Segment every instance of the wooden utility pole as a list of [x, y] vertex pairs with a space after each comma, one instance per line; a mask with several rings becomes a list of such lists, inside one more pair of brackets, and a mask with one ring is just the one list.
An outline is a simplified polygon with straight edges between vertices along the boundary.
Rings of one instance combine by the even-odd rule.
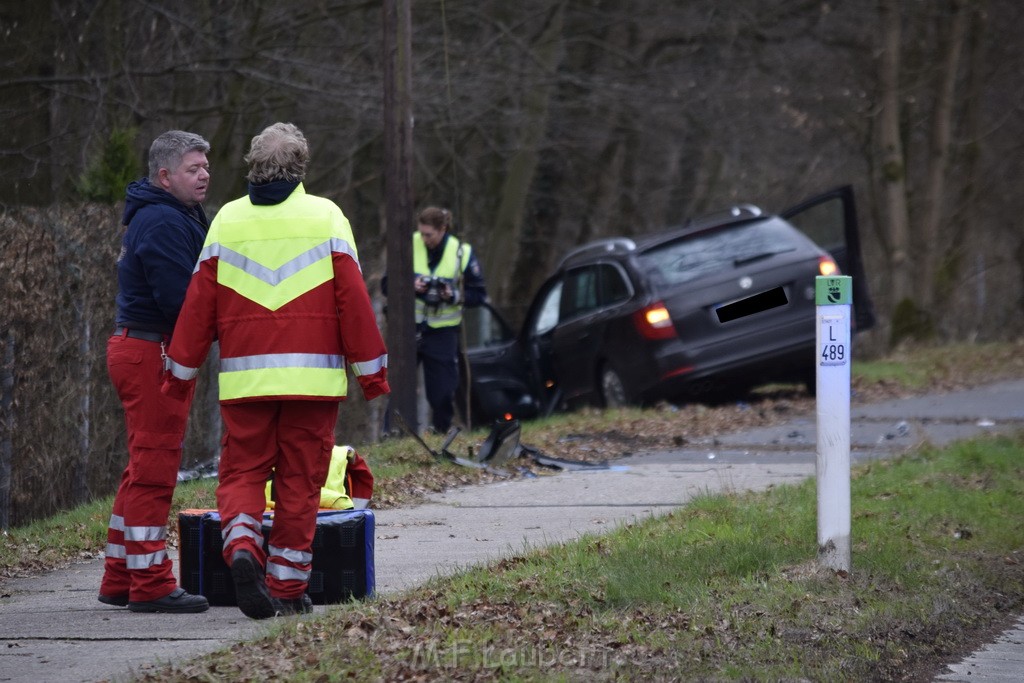
[[386, 430], [393, 431], [397, 425], [393, 414], [398, 412], [412, 430], [419, 431], [416, 396], [417, 376], [412, 259], [412, 231], [414, 227], [412, 177], [411, 44], [411, 0], [385, 0], [383, 4], [384, 88], [384, 107], [385, 183], [388, 291], [387, 318], [387, 343], [389, 355], [389, 381], [392, 391], [386, 419]]

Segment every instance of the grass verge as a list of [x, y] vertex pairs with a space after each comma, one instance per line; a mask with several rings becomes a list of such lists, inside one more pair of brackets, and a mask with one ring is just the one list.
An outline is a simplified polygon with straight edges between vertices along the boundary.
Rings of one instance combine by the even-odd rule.
[[1024, 606], [1024, 471], [1024, 433], [958, 444], [944, 451], [930, 448], [894, 460], [878, 461], [853, 469], [853, 568], [848, 574], [822, 569], [816, 561], [816, 491], [813, 481], [754, 494], [703, 497], [670, 514], [576, 542], [534, 551], [394, 597], [334, 607], [321, 617], [290, 622], [273, 635], [185, 664], [146, 673], [142, 681], [247, 680], [327, 681], [356, 680], [490, 680], [513, 681], [608, 680], [930, 680], [944, 663], [974, 648], [978, 634], [1003, 625], [1005, 616]]

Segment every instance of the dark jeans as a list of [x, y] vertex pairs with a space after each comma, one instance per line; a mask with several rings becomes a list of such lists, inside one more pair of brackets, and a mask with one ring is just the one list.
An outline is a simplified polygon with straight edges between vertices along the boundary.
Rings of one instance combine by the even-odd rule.
[[422, 364], [426, 397], [431, 408], [432, 416], [431, 420], [434, 430], [442, 434], [446, 433], [450, 427], [454, 414], [454, 400], [459, 381], [459, 365], [458, 361], [459, 341], [459, 326], [442, 328], [425, 328], [419, 338], [417, 352], [417, 361]]

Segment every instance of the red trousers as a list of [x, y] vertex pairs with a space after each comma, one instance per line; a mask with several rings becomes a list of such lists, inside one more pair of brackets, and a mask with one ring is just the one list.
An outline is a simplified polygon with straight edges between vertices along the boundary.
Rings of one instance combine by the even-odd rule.
[[[224, 558], [230, 567], [232, 555], [240, 549], [248, 550], [265, 568], [268, 588], [271, 596], [289, 599], [300, 598], [308, 587], [312, 558], [312, 546], [321, 491], [326, 479], [334, 442], [334, 429], [339, 405], [337, 401], [272, 400], [221, 405], [221, 412], [225, 428], [219, 465], [219, 483], [216, 494], [224, 542]], [[265, 490], [272, 473], [274, 478], [275, 508], [268, 553], [264, 552], [261, 525], [266, 503]]]
[[166, 525], [181, 460], [183, 440], [192, 396], [185, 402], [172, 399], [161, 393], [162, 373], [161, 343], [112, 335], [107, 344], [108, 371], [124, 410], [127, 433], [128, 459], [114, 502], [108, 532], [105, 565], [100, 591], [105, 596], [128, 596], [131, 601], [148, 601], [162, 598], [178, 587], [166, 549]]

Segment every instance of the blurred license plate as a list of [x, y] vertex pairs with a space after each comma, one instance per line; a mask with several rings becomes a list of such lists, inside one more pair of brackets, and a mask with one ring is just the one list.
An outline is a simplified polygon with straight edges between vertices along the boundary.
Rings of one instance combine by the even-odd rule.
[[720, 322], [725, 323], [750, 315], [788, 304], [788, 299], [782, 286], [718, 307], [716, 313]]

